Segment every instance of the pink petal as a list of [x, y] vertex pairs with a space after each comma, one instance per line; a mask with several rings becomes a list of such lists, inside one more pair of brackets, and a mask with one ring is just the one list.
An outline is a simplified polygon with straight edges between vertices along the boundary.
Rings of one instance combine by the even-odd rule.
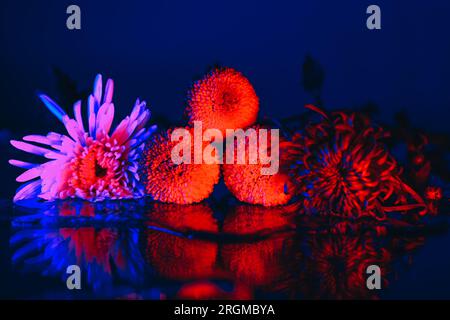
[[85, 132], [84, 126], [81, 113], [81, 101], [82, 100], [78, 101], [74, 104], [74, 115], [80, 129], [84, 132]]
[[12, 159], [8, 161], [11, 165], [21, 168], [26, 169], [30, 169], [39, 166], [39, 164], [35, 164], [26, 162], [13, 159]]
[[113, 140], [117, 140], [119, 144], [120, 144], [128, 138], [127, 128], [130, 120], [128, 116], [123, 120], [122, 120], [118, 126], [116, 128], [113, 134], [112, 135]]
[[52, 142], [47, 136], [37, 135], [29, 135], [24, 137], [23, 136], [23, 140], [30, 142], [34, 142], [42, 144], [51, 145], [52, 143]]
[[95, 99], [99, 102], [101, 101], [102, 91], [102, 78], [101, 74], [98, 74], [95, 79], [94, 82], [94, 86], [93, 91]]
[[42, 171], [42, 168], [40, 167], [35, 167], [37, 168], [33, 168], [26, 171], [17, 177], [16, 180], [18, 182], [25, 182], [33, 179], [39, 177]]
[[64, 117], [63, 118], [63, 122], [67, 131], [72, 138], [77, 142], [80, 142], [84, 137], [84, 132], [80, 130], [78, 126], [78, 122], [77, 121], [66, 116]]
[[21, 186], [17, 191], [15, 196], [14, 197], [13, 201], [15, 202], [29, 198], [31, 198], [35, 196], [40, 193], [41, 185], [41, 180], [35, 180], [37, 181], [33, 181]]
[[104, 103], [110, 103], [112, 102], [114, 86], [114, 83], [112, 79], [108, 79], [106, 85], [104, 97]]
[[94, 98], [91, 94], [88, 99], [88, 114], [89, 120], [88, 118], [89, 126], [89, 132], [90, 136], [94, 138], [95, 136], [95, 132], [96, 128], [95, 127], [96, 123], [96, 119], [95, 104]]
[[48, 153], [52, 152], [51, 150], [36, 146], [35, 146], [31, 144], [19, 141], [13, 140], [11, 140], [10, 143], [16, 148], [23, 151], [34, 154], [43, 156]]

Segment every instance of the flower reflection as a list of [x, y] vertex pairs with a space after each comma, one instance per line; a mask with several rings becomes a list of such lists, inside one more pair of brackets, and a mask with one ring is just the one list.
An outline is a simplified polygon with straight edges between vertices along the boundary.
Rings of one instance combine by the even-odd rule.
[[226, 217], [223, 224], [223, 232], [241, 235], [267, 235], [278, 232], [292, 230], [295, 228], [294, 215], [291, 208], [282, 206], [269, 208], [261, 206], [245, 205], [239, 205], [232, 208]]
[[379, 292], [367, 289], [366, 282], [368, 276], [366, 272], [368, 265], [378, 265], [382, 271], [382, 289], [388, 285], [388, 278], [393, 271], [394, 260], [423, 244], [423, 238], [412, 239], [386, 234], [387, 230], [392, 230], [391, 226], [386, 227], [372, 222], [368, 224], [351, 222], [338, 223], [327, 231], [314, 233], [305, 240], [310, 253], [305, 257], [306, 268], [301, 277], [301, 283], [298, 287], [304, 296], [323, 299], [377, 299]]
[[54, 229], [26, 229], [20, 230], [13, 235], [10, 242], [15, 251], [12, 257], [13, 264], [22, 266], [26, 269], [38, 271], [45, 276], [59, 277], [63, 279], [67, 278], [66, 269], [69, 265], [78, 265], [85, 276], [82, 278], [86, 285], [95, 291], [112, 292], [113, 278], [129, 284], [138, 284], [142, 279], [143, 260], [140, 255], [138, 247], [138, 229], [120, 230], [113, 228], [75, 227], [63, 227]]
[[213, 215], [213, 211], [205, 204], [185, 205], [180, 205], [155, 203], [149, 211], [149, 216], [150, 220], [147, 224], [149, 229], [145, 231], [146, 239], [145, 257], [160, 276], [173, 280], [189, 280], [210, 277], [216, 275], [216, 261], [218, 253], [218, 244], [214, 242], [197, 239], [193, 239], [163, 230], [175, 230], [179, 232], [201, 231], [214, 233], [218, 233], [218, 225]]
[[[12, 221], [12, 225], [16, 231], [10, 241], [13, 250], [12, 261], [16, 266], [21, 266], [25, 270], [42, 273], [42, 275], [66, 279], [66, 267], [75, 264], [80, 266], [85, 286], [92, 288], [94, 292], [102, 292], [108, 296], [115, 294], [113, 289], [116, 283], [138, 284], [142, 281], [144, 274], [144, 261], [139, 250], [139, 235], [140, 231], [136, 226], [145, 203], [143, 200], [135, 201], [107, 201], [96, 203], [78, 200], [68, 200], [49, 203], [43, 203], [31, 208], [16, 207], [16, 215]], [[129, 228], [117, 228], [116, 222]]]
[[387, 219], [381, 222], [372, 219], [353, 221], [327, 217], [315, 217], [296, 214], [297, 207], [269, 207], [242, 205], [232, 206], [222, 219], [208, 204], [182, 205], [145, 202], [118, 203], [114, 205], [76, 202], [56, 202], [42, 209], [33, 209], [27, 215], [23, 212], [13, 220], [14, 234], [11, 238], [13, 264], [23, 270], [62, 280], [61, 286], [65, 287], [67, 265], [78, 264], [82, 271], [82, 286], [92, 292], [94, 298], [153, 299], [241, 299], [264, 298], [365, 299], [378, 298], [380, 292], [366, 289], [366, 267], [375, 263], [382, 269], [382, 288], [388, 287], [395, 278], [404, 256], [408, 256], [424, 243], [421, 227], [404, 221]]
[[147, 226], [157, 226], [164, 227], [181, 232], [187, 233], [191, 231], [217, 233], [219, 228], [218, 225], [218, 221], [214, 218], [213, 211], [206, 203], [187, 205], [169, 204], [156, 202], [151, 204], [146, 210], [146, 217], [148, 220]]
[[293, 234], [284, 232], [293, 227], [293, 215], [288, 213], [284, 207], [265, 208], [257, 206], [241, 205], [234, 208], [232, 212], [225, 218], [223, 226], [223, 231], [227, 233], [252, 235], [260, 235], [249, 239], [249, 241], [224, 244], [221, 251], [224, 268], [232, 272], [235, 278], [254, 287], [269, 289], [273, 290], [287, 274], [290, 266], [289, 260], [293, 252]]
[[227, 291], [223, 289], [218, 285], [213, 282], [209, 281], [196, 281], [196, 282], [184, 284], [177, 293], [176, 297], [179, 299], [212, 300], [210, 299], [231, 300], [247, 300], [253, 297], [251, 290], [248, 286], [241, 283], [237, 283], [234, 287], [232, 291]]
[[44, 203], [36, 203], [27, 207], [20, 206], [16, 206], [15, 216], [12, 222], [15, 226], [39, 225], [57, 227], [61, 226], [61, 224], [73, 226], [88, 225], [103, 226], [116, 223], [128, 223], [136, 226], [143, 218], [143, 213], [146, 206], [146, 200], [142, 199], [138, 200], [103, 201], [97, 203], [74, 199], [72, 200], [59, 201]]
[[[313, 296], [338, 299], [347, 298], [370, 298], [373, 293], [366, 288], [366, 280], [367, 276], [365, 272], [366, 268], [370, 265], [378, 265], [383, 271], [387, 270], [386, 266], [391, 258], [389, 252], [384, 248], [377, 249], [371, 238], [363, 239], [358, 237], [334, 236], [327, 237], [314, 237], [310, 243], [312, 251], [308, 267], [308, 274], [317, 280], [318, 286], [311, 292]], [[384, 277], [383, 287], [386, 285]]]

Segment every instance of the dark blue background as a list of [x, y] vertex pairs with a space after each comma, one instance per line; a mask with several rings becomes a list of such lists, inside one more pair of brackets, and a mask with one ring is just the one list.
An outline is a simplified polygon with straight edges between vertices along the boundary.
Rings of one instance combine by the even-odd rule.
[[[446, 0], [372, 1], [361, 0], [333, 1], [314, 0], [286, 2], [272, 1], [35, 1], [2, 1], [1, 30], [2, 115], [0, 119], [0, 128], [7, 128], [13, 132], [33, 130], [44, 134], [53, 123], [52, 117], [35, 97], [37, 88], [58, 99], [52, 68], [59, 67], [79, 84], [81, 89], [89, 89], [96, 73], [100, 72], [115, 79], [117, 88], [115, 102], [121, 116], [129, 112], [136, 97], [144, 98], [152, 107], [154, 113], [179, 121], [182, 117], [185, 95], [192, 80], [203, 74], [208, 67], [217, 63], [235, 68], [243, 72], [252, 82], [261, 101], [261, 115], [281, 118], [296, 113], [312, 98], [301, 88], [301, 67], [306, 54], [311, 54], [322, 66], [327, 74], [322, 95], [328, 108], [351, 107], [372, 101], [381, 108], [381, 115], [388, 121], [395, 111], [407, 110], [413, 124], [422, 127], [445, 131], [450, 113], [450, 39], [449, 34], [450, 2]], [[66, 9], [69, 4], [79, 4], [82, 12], [82, 31], [71, 31], [66, 28]], [[378, 4], [382, 11], [382, 30], [370, 31], [366, 28], [366, 7], [371, 4]]]

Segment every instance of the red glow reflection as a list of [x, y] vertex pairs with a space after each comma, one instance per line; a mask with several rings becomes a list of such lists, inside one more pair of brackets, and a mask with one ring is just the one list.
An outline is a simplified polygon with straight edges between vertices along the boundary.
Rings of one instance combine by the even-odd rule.
[[[149, 262], [161, 276], [177, 280], [188, 280], [202, 278], [214, 275], [216, 272], [216, 260], [218, 253], [218, 244], [213, 242], [195, 239], [191, 239], [165, 232], [150, 229], [146, 231], [146, 257]], [[218, 231], [217, 221], [214, 219], [212, 210], [205, 204], [190, 205], [188, 206], [157, 203], [153, 208], [150, 214], [152, 219], [148, 224], [163, 226], [172, 230], [183, 231], [191, 230], [212, 232], [213, 233]]]

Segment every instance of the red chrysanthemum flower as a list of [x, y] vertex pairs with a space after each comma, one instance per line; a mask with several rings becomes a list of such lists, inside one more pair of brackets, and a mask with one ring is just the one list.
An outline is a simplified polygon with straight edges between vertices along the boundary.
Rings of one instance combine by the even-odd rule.
[[[256, 155], [257, 163], [252, 165], [249, 160], [251, 150], [249, 146], [249, 138], [246, 136], [245, 151], [245, 164], [238, 164], [237, 158], [238, 152], [234, 152], [234, 164], [223, 164], [223, 173], [225, 184], [237, 199], [243, 202], [268, 206], [282, 205], [287, 203], [293, 196], [292, 188], [293, 190], [292, 179], [288, 174], [278, 172], [272, 175], [263, 175], [260, 169], [271, 166], [268, 164], [262, 164], [259, 156]], [[268, 131], [267, 150], [269, 154], [274, 147], [278, 148], [280, 146], [270, 146], [270, 131]], [[259, 130], [263, 127], [254, 127], [259, 137]], [[260, 145], [258, 141], [258, 148], [257, 153], [259, 153]], [[237, 150], [235, 142], [235, 151]]]
[[[348, 217], [359, 217], [365, 215], [371, 215], [381, 218], [384, 212], [408, 210], [421, 207], [423, 215], [426, 211], [424, 203], [420, 196], [400, 179], [401, 169], [380, 140], [387, 135], [382, 129], [371, 124], [370, 119], [361, 114], [340, 112], [335, 112], [328, 115], [321, 110], [313, 106], [306, 106], [322, 115], [322, 119], [317, 123], [309, 124], [304, 131], [294, 136], [291, 142], [284, 144], [282, 149], [290, 160], [287, 169], [292, 173], [296, 182], [297, 192], [303, 195], [303, 205], [308, 212], [330, 214]], [[410, 197], [418, 203], [412, 204], [407, 203]], [[389, 207], [385, 205], [389, 201], [393, 204]]]
[[[182, 204], [189, 204], [199, 202], [208, 197], [212, 192], [215, 184], [218, 183], [220, 174], [220, 166], [217, 164], [197, 164], [193, 161], [189, 164], [186, 163], [176, 164], [172, 161], [171, 155], [173, 148], [177, 145], [177, 141], [172, 142], [170, 137], [171, 129], [169, 131], [155, 136], [148, 144], [144, 152], [143, 174], [146, 194], [150, 195], [154, 199], [162, 202]], [[194, 145], [192, 142], [191, 147], [192, 152], [191, 159], [194, 159]]]
[[256, 120], [259, 108], [259, 101], [254, 89], [248, 80], [239, 72], [230, 68], [224, 68], [222, 69], [216, 69], [200, 80], [195, 83], [188, 95], [188, 103], [187, 112], [190, 124], [196, 121], [201, 121], [204, 129], [213, 128], [220, 129], [224, 134], [226, 129], [235, 129], [248, 127], [253, 124]]

